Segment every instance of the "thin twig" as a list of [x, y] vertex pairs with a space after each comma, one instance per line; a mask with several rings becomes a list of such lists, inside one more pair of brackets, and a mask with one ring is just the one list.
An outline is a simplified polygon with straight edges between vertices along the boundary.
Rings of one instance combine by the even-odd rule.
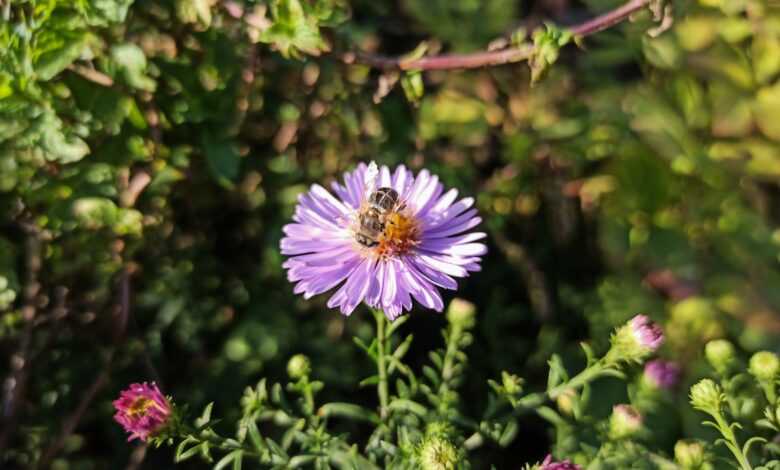
[[24, 327], [22, 332], [18, 351], [11, 356], [11, 376], [4, 382], [3, 419], [3, 428], [0, 434], [0, 450], [5, 449], [9, 440], [16, 428], [19, 412], [23, 400], [29, 373], [29, 366], [33, 332], [37, 310], [38, 296], [40, 291], [39, 274], [41, 267], [41, 246], [40, 233], [33, 223], [23, 225], [27, 234], [25, 248], [26, 279], [23, 291], [24, 295], [24, 304], [21, 311], [24, 322]]
[[113, 79], [109, 76], [95, 69], [77, 64], [72, 64], [67, 68], [87, 80], [105, 87], [111, 87], [114, 83]]
[[108, 383], [110, 366], [113, 356], [113, 349], [108, 357], [106, 366], [101, 371], [96, 378], [83, 394], [81, 399], [75, 410], [68, 416], [63, 425], [59, 436], [45, 451], [39, 461], [38, 465], [38, 469], [44, 469], [48, 468], [52, 460], [63, 446], [65, 442], [75, 429], [86, 411], [99, 391]]
[[547, 320], [551, 318], [553, 314], [554, 308], [545, 276], [523, 246], [508, 239], [505, 235], [496, 231], [492, 235], [495, 242], [507, 258], [510, 263], [519, 267], [521, 272], [521, 276], [526, 287], [532, 308], [540, 320]]

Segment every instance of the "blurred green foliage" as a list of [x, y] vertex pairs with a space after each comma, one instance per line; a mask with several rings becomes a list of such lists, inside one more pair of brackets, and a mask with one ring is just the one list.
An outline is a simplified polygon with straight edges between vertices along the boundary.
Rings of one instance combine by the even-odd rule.
[[[769, 0], [674, 0], [672, 26], [654, 37], [646, 33], [658, 27], [649, 13], [585, 40], [586, 49], [554, 47], [561, 32], [528, 36], [552, 47], [543, 57], [546, 74], [532, 87], [527, 63], [477, 70], [407, 74], [403, 84], [420, 103], [410, 104], [399, 86], [376, 104], [372, 100], [382, 76], [365, 66], [344, 64], [337, 56], [348, 49], [406, 55], [426, 39], [431, 50], [473, 51], [486, 48], [491, 39], [538, 27], [540, 17], [568, 25], [620, 4], [616, 1], [405, 0], [397, 2], [322, 0], [8, 0], [0, 2], [0, 343], [4, 384], [2, 466], [28, 468], [54, 447], [57, 469], [122, 468], [137, 456], [112, 421], [110, 401], [130, 381], [158, 380], [166, 392], [198, 408], [211, 400], [228, 420], [241, 416], [235, 404], [244, 387], [265, 377], [278, 381], [294, 353], [307, 353], [326, 400], [373, 403], [373, 394], [354, 390], [373, 367], [350, 342], [353, 335], [370, 342], [372, 318], [363, 311], [348, 319], [326, 309], [323, 296], [307, 301], [294, 296], [282, 270], [278, 242], [298, 196], [312, 182], [329, 183], [360, 160], [427, 168], [477, 201], [491, 247], [482, 272], [462, 283], [458, 295], [478, 305], [478, 319], [462, 393], [466, 408], [484, 400], [484, 382], [508, 370], [525, 377], [527, 390], [544, 388], [547, 358], [556, 351], [567, 366], [580, 365], [579, 340], [605, 351], [610, 330], [641, 311], [664, 323], [669, 340], [663, 354], [684, 364], [688, 384], [702, 374], [704, 343], [725, 336], [745, 350], [778, 349], [780, 260], [780, 6]], [[475, 469], [540, 460], [552, 443], [559, 452], [575, 452], [576, 419], [566, 440], [554, 442], [551, 425], [535, 417], [520, 420], [522, 436], [505, 448], [487, 446], [475, 454]], [[668, 431], [647, 446], [671, 455], [676, 438], [707, 435], [686, 403], [683, 387], [662, 412]], [[402, 329], [416, 337], [406, 361], [419, 366], [437, 343], [444, 318], [418, 310]], [[593, 413], [604, 418], [623, 393], [609, 380], [597, 383]], [[165, 468], [171, 455], [149, 449], [142, 468]], [[61, 433], [96, 382], [94, 394], [72, 432]], [[341, 430], [365, 443], [366, 429], [346, 423]], [[11, 389], [21, 366], [26, 387], [18, 398]]]

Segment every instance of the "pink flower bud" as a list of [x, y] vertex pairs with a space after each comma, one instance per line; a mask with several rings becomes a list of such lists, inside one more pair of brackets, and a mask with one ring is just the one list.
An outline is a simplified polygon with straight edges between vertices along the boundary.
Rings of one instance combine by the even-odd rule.
[[541, 465], [540, 470], [582, 470], [580, 466], [576, 464], [572, 463], [568, 460], [559, 462], [554, 462], [551, 455], [547, 455]]
[[656, 359], [647, 363], [644, 370], [644, 376], [648, 383], [657, 388], [666, 389], [670, 389], [674, 387], [679, 380], [680, 374], [680, 368], [676, 363], [669, 361], [665, 361], [660, 359]]
[[629, 322], [632, 333], [638, 344], [647, 349], [653, 352], [657, 350], [662, 345], [664, 340], [664, 336], [662, 328], [658, 325], [654, 323], [645, 315], [637, 315]]

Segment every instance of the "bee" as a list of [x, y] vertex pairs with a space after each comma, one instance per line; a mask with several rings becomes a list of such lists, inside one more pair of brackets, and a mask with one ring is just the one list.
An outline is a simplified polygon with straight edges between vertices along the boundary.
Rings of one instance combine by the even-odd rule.
[[405, 205], [399, 200], [399, 194], [395, 189], [388, 187], [381, 187], [368, 194], [367, 200], [362, 209], [358, 215], [358, 226], [355, 235], [355, 240], [361, 245], [369, 248], [378, 244], [380, 235], [384, 232], [387, 223], [388, 215], [404, 209]]

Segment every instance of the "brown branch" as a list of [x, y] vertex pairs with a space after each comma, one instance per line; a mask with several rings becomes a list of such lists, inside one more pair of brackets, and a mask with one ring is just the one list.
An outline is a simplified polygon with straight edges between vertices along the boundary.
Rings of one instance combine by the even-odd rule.
[[92, 82], [105, 87], [111, 87], [114, 83], [113, 79], [109, 76], [95, 69], [77, 64], [71, 64], [68, 69], [85, 79]]
[[[342, 60], [346, 63], [351, 64], [356, 63], [384, 70], [436, 70], [471, 69], [517, 62], [527, 59], [536, 51], [533, 45], [522, 45], [522, 46], [492, 51], [486, 51], [467, 54], [448, 54], [411, 59], [400, 57], [393, 57], [355, 52], [349, 52], [342, 55]], [[609, 28], [626, 20], [634, 13], [648, 6], [652, 0], [631, 0], [623, 5], [599, 16], [569, 29], [576, 37], [585, 37]]]
[[28, 380], [33, 331], [35, 323], [38, 304], [38, 295], [40, 291], [40, 284], [38, 278], [41, 267], [41, 244], [40, 233], [35, 224], [31, 223], [22, 225], [27, 234], [25, 248], [26, 280], [23, 291], [24, 297], [24, 303], [21, 310], [24, 324], [17, 353], [13, 354], [10, 361], [11, 375], [4, 383], [5, 395], [3, 401], [3, 428], [0, 434], [0, 451], [8, 446], [8, 442], [16, 429], [20, 410]]
[[109, 377], [110, 366], [113, 356], [112, 350], [107, 360], [107, 364], [92, 383], [83, 394], [81, 399], [75, 410], [71, 413], [65, 421], [58, 438], [50, 445], [47, 448], [40, 458], [37, 468], [42, 469], [49, 468], [50, 464], [53, 459], [63, 446], [65, 442], [75, 429], [86, 411], [100, 390], [107, 384]]

